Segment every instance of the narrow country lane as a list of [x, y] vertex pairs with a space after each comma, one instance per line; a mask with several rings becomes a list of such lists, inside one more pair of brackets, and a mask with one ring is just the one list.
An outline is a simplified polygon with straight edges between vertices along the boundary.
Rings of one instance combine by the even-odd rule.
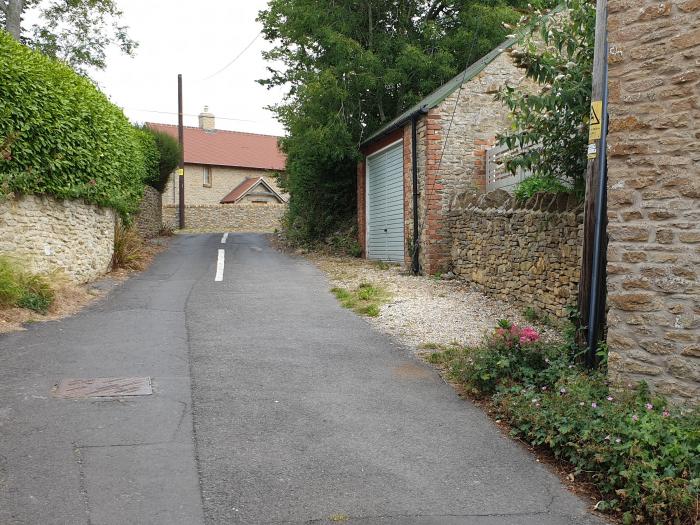
[[[586, 513], [585, 504], [565, 490], [557, 478], [520, 447], [503, 436], [480, 410], [458, 398], [436, 373], [336, 303], [322, 274], [309, 262], [276, 252], [257, 234], [230, 234], [224, 243], [221, 235], [185, 235], [176, 237], [170, 249], [159, 256], [148, 271], [117, 288], [107, 299], [68, 320], [30, 326], [28, 331], [0, 337], [0, 524], [139, 524], [324, 523], [333, 517], [360, 524], [590, 525], [604, 522]], [[59, 399], [51, 395], [52, 386], [64, 378], [141, 377], [152, 376], [154, 395], [103, 400]]]

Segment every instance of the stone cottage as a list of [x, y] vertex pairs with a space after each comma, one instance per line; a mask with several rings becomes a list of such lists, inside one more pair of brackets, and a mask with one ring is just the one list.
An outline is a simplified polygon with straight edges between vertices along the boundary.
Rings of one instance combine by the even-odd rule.
[[486, 150], [495, 145], [495, 136], [508, 127], [508, 108], [494, 99], [494, 95], [506, 84], [516, 87], [531, 83], [516, 65], [510, 51], [517, 38], [507, 40], [455, 77], [380, 129], [360, 145], [364, 159], [358, 164], [358, 216], [359, 240], [366, 258], [400, 262], [430, 274], [445, 270], [450, 264], [450, 230], [447, 216], [452, 199], [461, 193], [483, 191], [486, 187]]
[[[276, 185], [275, 175], [285, 170], [286, 159], [278, 146], [279, 137], [215, 129], [215, 115], [205, 107], [199, 118], [199, 127], [185, 127], [184, 132], [186, 227], [192, 229], [242, 231], [272, 231], [279, 226], [279, 221], [286, 208], [286, 197]], [[173, 174], [163, 193], [163, 223], [177, 227], [179, 195], [177, 175]], [[177, 138], [178, 128], [172, 125], [149, 123], [148, 126]]]

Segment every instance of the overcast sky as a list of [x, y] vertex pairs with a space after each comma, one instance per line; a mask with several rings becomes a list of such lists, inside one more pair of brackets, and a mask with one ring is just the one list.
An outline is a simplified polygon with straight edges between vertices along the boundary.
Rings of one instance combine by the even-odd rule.
[[265, 106], [281, 101], [282, 90], [269, 91], [254, 81], [266, 76], [266, 65], [260, 53], [271, 46], [261, 36], [234, 64], [212, 78], [204, 80], [223, 68], [250, 43], [262, 28], [256, 21], [257, 12], [266, 6], [267, 0], [188, 0], [119, 0], [118, 4], [124, 13], [123, 22], [130, 27], [129, 35], [140, 43], [136, 56], [131, 59], [112, 49], [108, 55], [107, 69], [92, 75], [113, 102], [123, 108], [130, 119], [139, 122], [177, 123], [177, 73], [183, 73], [184, 108], [186, 125], [197, 125], [197, 115], [206, 104], [217, 117], [216, 128], [278, 135], [283, 133], [283, 128]]

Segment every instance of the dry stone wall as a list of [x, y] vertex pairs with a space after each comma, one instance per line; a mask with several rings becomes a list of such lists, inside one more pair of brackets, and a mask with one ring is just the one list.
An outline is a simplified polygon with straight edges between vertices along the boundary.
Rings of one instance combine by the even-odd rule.
[[[224, 231], [237, 232], [273, 232], [280, 228], [280, 222], [286, 210], [286, 204], [249, 204], [239, 203], [226, 205], [196, 205], [186, 206], [186, 229], [193, 230], [220, 232]], [[175, 229], [178, 225], [178, 206], [163, 206], [163, 223]]]
[[163, 222], [162, 213], [162, 196], [158, 191], [150, 186], [145, 186], [143, 199], [141, 201], [135, 223], [137, 228], [142, 236], [147, 239], [157, 237], [162, 227]]
[[0, 201], [0, 254], [12, 256], [36, 272], [50, 272], [58, 269], [77, 282], [87, 282], [101, 276], [110, 269], [113, 252], [115, 215], [112, 210], [86, 204], [81, 201], [59, 201], [50, 197], [24, 196]]
[[450, 214], [450, 227], [452, 239], [451, 259], [453, 272], [459, 277], [471, 282], [477, 290], [523, 308], [531, 307], [540, 313], [563, 319], [568, 316], [567, 307], [575, 305], [577, 295], [582, 245], [582, 209], [575, 199], [565, 196], [537, 195], [520, 206], [503, 190], [480, 196], [464, 194], [454, 200]]
[[608, 300], [609, 377], [624, 386], [644, 380], [656, 391], [680, 401], [698, 402], [700, 398], [700, 286], [698, 282], [700, 263], [700, 140], [700, 1], [684, 0], [664, 2], [611, 0], [609, 6], [610, 75], [610, 126], [608, 160], [609, 193]]

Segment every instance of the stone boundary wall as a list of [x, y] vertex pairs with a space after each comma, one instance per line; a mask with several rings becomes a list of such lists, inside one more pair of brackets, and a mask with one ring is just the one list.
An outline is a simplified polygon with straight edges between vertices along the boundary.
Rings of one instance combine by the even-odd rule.
[[523, 308], [531, 307], [538, 311], [563, 320], [568, 316], [567, 307], [576, 305], [583, 235], [583, 215], [581, 207], [574, 198], [566, 195], [536, 195], [526, 203], [518, 204], [505, 190], [497, 190], [485, 195], [462, 194], [453, 201], [449, 219], [452, 242], [451, 251], [452, 271], [459, 277], [472, 283], [477, 290]]
[[[253, 232], [270, 233], [280, 228], [280, 222], [287, 208], [287, 204], [246, 204], [241, 203], [226, 205], [194, 205], [186, 206], [186, 229], [208, 231]], [[173, 228], [178, 228], [178, 207], [165, 205], [163, 209], [163, 223]]]
[[12, 256], [35, 272], [47, 272], [61, 270], [75, 282], [87, 282], [97, 278], [110, 270], [113, 253], [114, 241], [115, 214], [113, 210], [102, 208], [79, 201], [71, 200], [60, 201], [48, 196], [23, 196], [0, 201], [0, 254]]
[[610, 0], [609, 5], [609, 102], [610, 124], [608, 159], [608, 317], [609, 373], [612, 381], [623, 386], [645, 380], [654, 391], [666, 395], [678, 402], [700, 402], [700, 137], [700, 2], [696, 0], [665, 2]]
[[158, 236], [163, 224], [162, 209], [162, 194], [152, 187], [147, 185], [144, 190], [144, 196], [139, 206], [139, 210], [135, 222], [136, 226], [140, 234], [146, 239], [154, 238]]

